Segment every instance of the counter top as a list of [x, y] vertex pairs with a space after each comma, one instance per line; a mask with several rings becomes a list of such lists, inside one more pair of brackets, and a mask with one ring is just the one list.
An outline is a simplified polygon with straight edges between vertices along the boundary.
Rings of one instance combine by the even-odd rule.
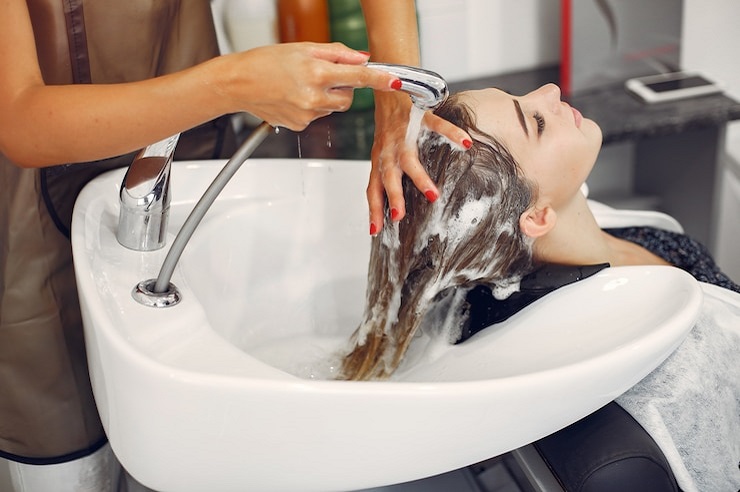
[[[740, 103], [723, 94], [712, 95], [656, 104], [646, 104], [627, 92], [622, 84], [617, 84], [563, 98], [586, 117], [595, 120], [602, 129], [604, 144], [640, 139], [721, 125], [729, 121], [740, 119]], [[255, 153], [255, 157], [299, 157], [314, 158], [369, 159], [374, 130], [373, 109], [333, 114], [315, 121], [305, 130], [298, 133], [282, 129], [279, 133], [268, 138]], [[559, 83], [559, 65], [537, 69], [450, 83], [450, 93], [467, 90], [497, 87], [513, 94], [524, 94], [546, 83]]]

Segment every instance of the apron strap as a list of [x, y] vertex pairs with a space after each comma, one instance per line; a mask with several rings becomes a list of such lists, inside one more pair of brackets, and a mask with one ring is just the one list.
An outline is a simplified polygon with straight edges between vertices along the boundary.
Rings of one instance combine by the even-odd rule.
[[69, 50], [73, 79], [75, 84], [88, 84], [92, 82], [89, 60], [87, 38], [85, 27], [83, 7], [83, 0], [61, 0], [67, 28]]

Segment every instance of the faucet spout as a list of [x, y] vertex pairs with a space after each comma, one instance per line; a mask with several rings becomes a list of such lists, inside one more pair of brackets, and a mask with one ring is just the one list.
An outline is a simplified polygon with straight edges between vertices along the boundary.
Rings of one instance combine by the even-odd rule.
[[179, 133], [148, 146], [140, 151], [128, 169], [121, 185], [119, 197], [120, 201], [119, 224], [116, 237], [121, 245], [137, 251], [150, 251], [162, 248], [165, 244], [170, 201], [170, 171], [174, 153], [180, 135]]
[[180, 291], [170, 281], [172, 277], [177, 263], [195, 230], [222, 190], [240, 167], [266, 137], [273, 131], [273, 127], [266, 122], [262, 122], [249, 136], [224, 166], [196, 204], [177, 234], [167, 254], [157, 277], [139, 282], [134, 288], [132, 295], [136, 301], [146, 306], [159, 308], [173, 306], [179, 303], [181, 299]]
[[414, 105], [424, 110], [430, 110], [435, 108], [445, 101], [449, 93], [448, 86], [445, 80], [438, 74], [434, 72], [420, 68], [403, 65], [369, 62], [368, 67], [384, 71], [392, 74], [399, 78], [402, 84], [400, 90], [407, 92], [410, 96]]

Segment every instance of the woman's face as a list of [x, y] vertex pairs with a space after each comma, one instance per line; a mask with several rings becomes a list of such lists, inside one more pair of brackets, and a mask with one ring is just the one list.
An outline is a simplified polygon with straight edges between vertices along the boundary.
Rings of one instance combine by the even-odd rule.
[[593, 167], [602, 142], [601, 130], [595, 122], [582, 117], [579, 112], [560, 100], [560, 90], [555, 84], [548, 84], [519, 98], [494, 88], [462, 93], [461, 98], [475, 111], [478, 128], [498, 138], [508, 149], [519, 164], [526, 177], [538, 185], [538, 202], [544, 205], [549, 204], [555, 208], [566, 203], [577, 193]]

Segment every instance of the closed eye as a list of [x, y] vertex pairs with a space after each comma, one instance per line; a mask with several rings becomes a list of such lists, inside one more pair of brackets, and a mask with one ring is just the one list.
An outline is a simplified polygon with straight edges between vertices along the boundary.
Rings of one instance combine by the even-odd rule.
[[536, 111], [533, 115], [534, 120], [536, 121], [537, 127], [537, 132], [538, 136], [541, 136], [544, 131], [545, 127], [545, 120], [542, 114]]

